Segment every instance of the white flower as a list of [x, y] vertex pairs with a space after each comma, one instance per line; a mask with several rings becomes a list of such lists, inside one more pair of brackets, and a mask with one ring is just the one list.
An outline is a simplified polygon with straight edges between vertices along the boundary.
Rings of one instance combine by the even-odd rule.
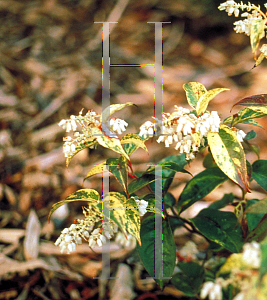
[[102, 244], [106, 242], [106, 238], [100, 233], [100, 228], [97, 228], [92, 231], [88, 241], [89, 245], [89, 247], [93, 248], [96, 244], [100, 247], [102, 246]]
[[76, 148], [75, 144], [74, 144], [71, 142], [66, 141], [63, 146], [63, 152], [66, 158], [67, 157], [68, 157], [74, 154]]
[[220, 10], [225, 10], [228, 14], [229, 16], [232, 15], [233, 12], [237, 18], [237, 15], [238, 17], [239, 11], [237, 13], [238, 7], [238, 6], [236, 2], [232, 0], [228, 0], [230, 1], [227, 1], [221, 4], [220, 5], [218, 8]]
[[244, 131], [236, 129], [234, 132], [236, 134], [237, 138], [240, 142], [243, 142], [244, 137], [245, 139], [246, 133]]
[[260, 244], [254, 241], [252, 243], [248, 243], [244, 244], [243, 249], [243, 253], [242, 257], [245, 263], [250, 265], [253, 268], [257, 269], [260, 267], [261, 263], [261, 253]]
[[154, 135], [155, 126], [156, 125], [149, 121], [147, 121], [140, 127], [140, 131], [139, 135], [144, 137], [145, 139], [147, 136], [151, 136], [150, 137]]
[[128, 127], [128, 123], [121, 119], [117, 118], [112, 118], [110, 121], [110, 126], [112, 131], [116, 133], [121, 134], [124, 130], [125, 132], [127, 125]]
[[66, 132], [70, 132], [71, 130], [75, 131], [77, 128], [76, 119], [77, 118], [73, 115], [72, 114], [69, 120], [64, 120], [66, 119], [61, 120], [58, 124], [60, 127], [61, 125], [63, 129], [66, 129]]
[[60, 247], [62, 253], [66, 250], [68, 254], [76, 250], [76, 244], [81, 244], [82, 242], [82, 241], [78, 234], [78, 231], [76, 231], [76, 227], [75, 224], [72, 224], [70, 228], [64, 228], [61, 233], [61, 234], [57, 240], [56, 239], [55, 245]]
[[203, 299], [205, 299], [209, 294], [209, 299], [212, 300], [222, 300], [223, 295], [222, 292], [222, 278], [217, 278], [215, 282], [210, 282], [212, 281], [205, 282], [203, 286], [200, 294], [200, 298]]
[[118, 232], [116, 236], [115, 241], [116, 242], [120, 245], [126, 248], [134, 248], [136, 244], [136, 240], [131, 234], [127, 233], [127, 238], [122, 232]]
[[237, 294], [233, 299], [234, 300], [245, 300], [245, 294], [241, 292]]
[[148, 205], [148, 202], [144, 200], [139, 200], [138, 197], [134, 196], [136, 197], [132, 197], [135, 201], [138, 207], [140, 217], [141, 216], [143, 216], [147, 211], [146, 209]]

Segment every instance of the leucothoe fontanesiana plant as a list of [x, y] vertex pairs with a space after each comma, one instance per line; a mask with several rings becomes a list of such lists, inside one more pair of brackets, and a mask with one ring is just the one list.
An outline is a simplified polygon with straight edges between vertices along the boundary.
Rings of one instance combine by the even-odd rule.
[[[267, 160], [258, 159], [252, 163], [246, 159], [246, 151], [254, 151], [259, 156], [259, 149], [249, 141], [257, 136], [253, 130], [246, 133], [237, 127], [241, 123], [262, 127], [255, 119], [267, 116], [267, 94], [245, 97], [233, 105], [245, 107], [223, 120], [218, 112], [207, 110], [209, 102], [227, 88], [217, 88], [208, 90], [199, 82], [190, 82], [183, 85], [190, 109], [176, 106], [172, 113], [163, 113], [161, 119], [153, 118], [141, 124], [139, 133], [124, 133], [128, 124], [124, 120], [111, 116], [116, 112], [132, 105], [131, 103], [109, 105], [101, 114], [91, 111], [74, 116], [59, 123], [67, 132], [74, 131], [73, 135], [64, 138], [63, 150], [67, 166], [75, 155], [84, 149], [102, 146], [113, 151], [115, 156], [91, 168], [85, 177], [86, 180], [97, 174], [114, 176], [120, 185], [120, 191], [108, 191], [103, 194], [94, 189], [81, 189], [73, 193], [63, 200], [53, 205], [50, 215], [58, 208], [64, 204], [75, 201], [84, 201], [88, 205], [83, 207], [84, 219], [78, 219], [68, 228], [63, 229], [55, 244], [59, 246], [62, 252], [72, 253], [82, 241], [88, 241], [88, 247], [101, 246], [109, 239], [115, 237], [118, 242], [127, 246], [136, 244], [136, 248], [147, 271], [162, 288], [169, 282], [191, 299], [227, 300], [267, 299], [267, 198], [248, 200], [247, 194], [253, 192], [250, 186], [253, 180], [267, 192]], [[238, 10], [247, 10], [245, 25], [235, 24], [242, 27], [243, 32], [251, 36], [253, 54], [262, 34], [255, 36], [255, 32], [260, 30], [258, 25], [260, 19], [265, 21], [265, 15], [258, 6], [238, 4], [233, 1], [227, 1], [218, 8], [238, 17]], [[155, 165], [149, 167], [137, 176], [131, 163], [131, 155], [136, 151], [148, 151], [145, 142], [150, 139], [154, 139], [164, 147], [173, 147], [174, 154], [163, 159]], [[221, 199], [217, 199], [205, 209], [200, 210], [194, 218], [185, 218], [182, 213], [189, 209], [193, 204], [202, 199], [227, 180], [239, 186], [242, 193], [236, 194], [232, 191], [227, 191]], [[203, 236], [209, 245], [203, 257], [195, 244], [191, 240], [177, 251], [173, 235], [174, 230], [181, 226], [190, 232]], [[176, 172], [188, 174], [188, 181], [177, 200], [170, 191]], [[201, 150], [204, 170], [191, 178], [187, 169]], [[156, 253], [156, 236], [161, 238], [162, 261], [159, 274], [155, 275]], [[162, 233], [157, 233], [156, 216], [161, 220]], [[162, 209], [158, 209], [157, 203], [159, 194], [162, 201]], [[232, 206], [235, 212], [222, 210], [227, 206]], [[156, 187], [161, 186], [160, 193]], [[255, 65], [259, 64], [258, 57]]]

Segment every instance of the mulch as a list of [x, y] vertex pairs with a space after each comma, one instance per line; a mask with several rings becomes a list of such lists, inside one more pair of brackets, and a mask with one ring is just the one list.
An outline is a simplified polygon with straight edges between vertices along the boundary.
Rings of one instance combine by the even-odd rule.
[[[218, 110], [223, 119], [227, 117], [233, 104], [243, 97], [266, 92], [266, 63], [252, 70], [254, 63], [249, 44], [249, 38], [232, 30], [233, 17], [227, 17], [225, 13], [217, 11], [217, 2], [205, 0], [202, 4], [195, 1], [124, 0], [112, 1], [82, 0], [0, 0], [0, 139], [0, 299], [148, 299], [182, 299], [184, 295], [171, 286], [162, 291], [147, 276], [133, 249], [122, 248], [112, 240], [111, 245], [111, 270], [113, 275], [117, 274], [118, 280], [105, 281], [93, 278], [101, 276], [102, 260], [101, 247], [93, 251], [85, 244], [80, 245], [72, 255], [60, 254], [60, 249], [53, 244], [64, 227], [69, 227], [73, 220], [82, 215], [80, 204], [71, 204], [48, 222], [47, 217], [52, 205], [82, 187], [101, 190], [101, 177], [93, 177], [83, 184], [83, 178], [92, 166], [103, 161], [113, 153], [99, 146], [96, 150], [85, 150], [78, 154], [66, 169], [62, 148], [64, 131], [58, 124], [60, 120], [89, 109], [101, 114], [102, 86], [102, 25], [94, 22], [107, 21], [118, 21], [110, 27], [110, 55], [112, 64], [154, 64], [154, 25], [147, 21], [163, 21], [172, 23], [163, 25], [163, 72], [164, 92], [163, 101], [164, 111], [172, 112], [174, 104], [188, 107], [182, 85], [187, 82], [198, 81], [205, 85], [207, 89], [226, 87], [231, 89], [219, 95], [211, 102], [209, 110]], [[111, 103], [133, 102], [137, 105], [115, 114], [129, 122], [129, 132], [138, 132], [140, 126], [154, 114], [154, 68], [112, 67], [110, 85]], [[136, 172], [144, 170], [148, 164], [157, 162], [167, 155], [175, 154], [174, 148], [167, 149], [150, 140], [147, 144], [150, 156], [140, 149], [132, 155], [132, 163]], [[258, 128], [253, 128], [257, 133], [262, 159], [267, 158], [266, 145], [267, 132]], [[173, 190], [176, 196], [188, 177], [181, 175], [174, 183]], [[195, 175], [201, 168], [201, 154], [195, 163], [190, 164], [190, 172]], [[180, 239], [176, 239], [178, 248], [192, 236], [181, 232]], [[251, 152], [247, 157], [253, 161], [258, 157]], [[117, 189], [117, 183], [111, 179], [111, 189]], [[200, 240], [195, 239], [200, 248], [205, 247]], [[262, 118], [260, 124], [266, 126], [266, 119]], [[252, 129], [244, 125], [241, 129], [247, 131]], [[125, 275], [128, 280], [123, 284]]]

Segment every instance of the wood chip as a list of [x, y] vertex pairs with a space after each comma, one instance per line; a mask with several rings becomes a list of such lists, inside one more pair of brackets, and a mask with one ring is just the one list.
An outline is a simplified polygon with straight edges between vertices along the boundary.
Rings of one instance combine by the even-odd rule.
[[26, 229], [25, 237], [23, 245], [24, 245], [24, 255], [27, 260], [34, 259], [36, 259], [38, 255], [39, 251], [39, 238], [41, 230], [41, 226], [38, 218], [34, 210], [31, 210], [31, 211], [28, 218]]
[[111, 289], [110, 292], [110, 300], [129, 300], [134, 299], [136, 295], [133, 290], [134, 288], [134, 284], [132, 276], [132, 272], [129, 266], [125, 264], [122, 263], [118, 265], [118, 269], [116, 274], [116, 278], [112, 283]]

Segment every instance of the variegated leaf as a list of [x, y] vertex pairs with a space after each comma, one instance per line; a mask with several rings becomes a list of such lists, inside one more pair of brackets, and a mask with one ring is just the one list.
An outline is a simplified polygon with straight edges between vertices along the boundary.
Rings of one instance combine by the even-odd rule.
[[185, 90], [186, 94], [187, 100], [190, 106], [194, 109], [196, 109], [197, 103], [200, 98], [207, 92], [206, 88], [201, 83], [197, 82], [191, 82], [183, 85], [183, 89]]
[[208, 132], [208, 144], [214, 159], [218, 167], [232, 180], [246, 190], [249, 191], [248, 186], [247, 171], [245, 154], [243, 148], [236, 135], [230, 128], [222, 124], [218, 132]]

